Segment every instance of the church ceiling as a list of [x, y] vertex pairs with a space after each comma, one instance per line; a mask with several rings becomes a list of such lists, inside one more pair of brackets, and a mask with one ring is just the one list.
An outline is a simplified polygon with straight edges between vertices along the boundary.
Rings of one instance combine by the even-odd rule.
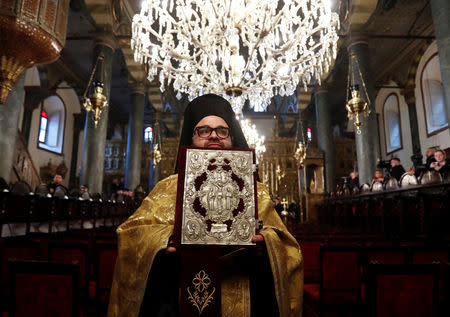
[[379, 2], [378, 6], [365, 29], [370, 38], [369, 44], [370, 54], [370, 64], [377, 85], [382, 85], [390, 80], [394, 81], [401, 86], [405, 84], [408, 75], [408, 71], [411, 65], [407, 61], [411, 61], [413, 56], [423, 43], [427, 41], [427, 37], [432, 37], [434, 34], [431, 15], [431, 9], [428, 0], [404, 0], [390, 1], [393, 6], [386, 9], [382, 5], [388, 1], [384, 0]]

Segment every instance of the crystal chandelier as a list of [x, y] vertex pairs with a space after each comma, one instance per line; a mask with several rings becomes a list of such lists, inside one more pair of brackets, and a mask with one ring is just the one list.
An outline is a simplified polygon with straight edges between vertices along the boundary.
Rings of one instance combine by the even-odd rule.
[[252, 124], [251, 120], [247, 119], [240, 118], [237, 116], [236, 118], [239, 122], [249, 147], [255, 149], [256, 159], [257, 162], [260, 162], [266, 149], [265, 144], [264, 146], [265, 137], [259, 135], [254, 124]]
[[212, 93], [221, 95], [230, 101], [236, 113], [241, 113], [245, 100], [249, 101], [250, 108], [260, 104], [268, 105], [274, 95], [292, 95], [299, 84], [306, 86], [314, 79], [320, 81], [321, 75], [327, 72], [336, 54], [336, 45], [338, 38], [336, 31], [339, 27], [338, 14], [332, 13], [325, 0], [179, 0], [143, 0], [140, 14], [136, 14], [133, 19], [131, 46], [134, 50], [135, 60], [148, 65], [148, 78], [151, 82], [157, 74], [161, 84], [161, 91], [171, 84], [176, 91], [179, 99], [184, 92], [191, 99], [203, 94]]

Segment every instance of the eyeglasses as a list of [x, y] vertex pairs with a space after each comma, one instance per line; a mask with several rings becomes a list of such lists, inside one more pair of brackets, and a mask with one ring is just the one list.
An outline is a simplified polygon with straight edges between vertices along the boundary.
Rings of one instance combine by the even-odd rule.
[[229, 137], [229, 128], [220, 126], [215, 128], [212, 128], [208, 126], [199, 126], [201, 127], [196, 127], [194, 130], [194, 134], [197, 133], [197, 134], [200, 138], [205, 139], [210, 137], [214, 130], [216, 134], [219, 139], [224, 139], [228, 137]]

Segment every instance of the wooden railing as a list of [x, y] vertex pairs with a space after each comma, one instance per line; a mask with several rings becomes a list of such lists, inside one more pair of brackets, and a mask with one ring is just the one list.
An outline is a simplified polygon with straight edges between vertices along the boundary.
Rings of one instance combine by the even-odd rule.
[[0, 233], [2, 237], [9, 236], [26, 235], [32, 232], [52, 233], [62, 231], [69, 231], [73, 229], [94, 229], [102, 227], [113, 227], [118, 225], [127, 219], [138, 207], [139, 203], [131, 199], [122, 202], [95, 200], [82, 200], [75, 198], [41, 197], [33, 194], [19, 195], [8, 192], [0, 192]]
[[323, 204], [319, 205], [319, 222], [326, 225], [348, 231], [382, 233], [390, 236], [417, 235], [441, 236], [450, 233], [450, 228], [448, 224], [450, 220], [450, 183], [442, 183], [438, 184], [422, 185], [378, 192], [370, 192], [352, 196], [326, 197]]

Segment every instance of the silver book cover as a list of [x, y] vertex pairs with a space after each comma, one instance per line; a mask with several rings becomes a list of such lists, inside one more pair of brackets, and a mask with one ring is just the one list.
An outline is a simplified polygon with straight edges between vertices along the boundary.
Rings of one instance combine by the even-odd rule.
[[184, 184], [181, 236], [181, 244], [198, 245], [253, 245], [251, 239], [256, 230], [255, 209], [256, 203], [254, 174], [256, 167], [253, 163], [253, 151], [191, 149], [187, 149]]

